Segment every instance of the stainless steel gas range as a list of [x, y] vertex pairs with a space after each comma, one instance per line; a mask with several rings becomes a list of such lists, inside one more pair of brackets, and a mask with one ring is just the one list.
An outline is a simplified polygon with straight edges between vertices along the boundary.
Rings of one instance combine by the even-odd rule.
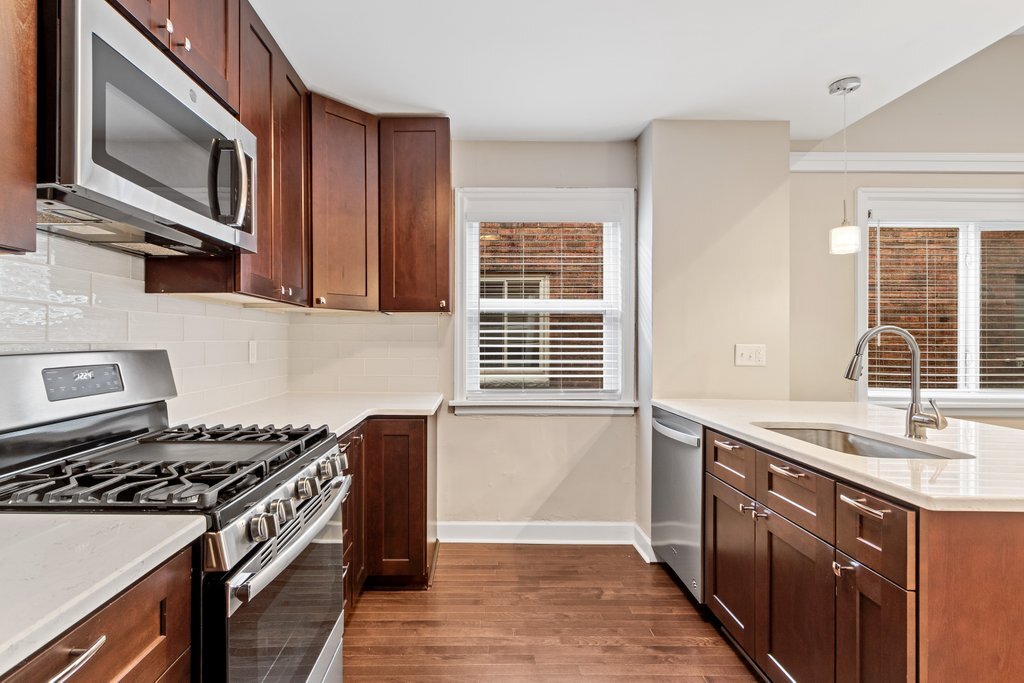
[[344, 613], [342, 544], [317, 539], [328, 522], [337, 518], [352, 481], [336, 436], [325, 426], [168, 426], [166, 400], [177, 395], [165, 351], [126, 351], [0, 356], [0, 375], [7, 385], [0, 399], [0, 512], [41, 512], [203, 514], [209, 522], [195, 570], [194, 672], [205, 681], [340, 681]]

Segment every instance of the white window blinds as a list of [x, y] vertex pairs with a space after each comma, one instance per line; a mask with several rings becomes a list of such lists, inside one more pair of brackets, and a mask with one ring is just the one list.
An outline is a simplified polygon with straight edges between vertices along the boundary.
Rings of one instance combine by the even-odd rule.
[[632, 190], [481, 191], [482, 195], [467, 192], [460, 228], [462, 313], [461, 338], [461, 399], [491, 402], [600, 401], [632, 400], [633, 334], [632, 301]]
[[[892, 324], [907, 328], [917, 337], [922, 349], [922, 386], [937, 393], [983, 396], [1024, 391], [1024, 225], [1009, 222], [955, 221], [931, 222], [905, 222], [898, 224], [878, 224], [868, 227], [868, 325]], [[909, 387], [910, 355], [901, 339], [882, 337], [869, 348], [868, 381], [869, 395], [882, 395], [887, 391]]]

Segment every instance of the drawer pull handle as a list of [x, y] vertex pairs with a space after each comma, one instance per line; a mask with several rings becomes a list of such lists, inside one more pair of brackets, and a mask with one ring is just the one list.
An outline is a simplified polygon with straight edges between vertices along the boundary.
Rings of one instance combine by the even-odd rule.
[[832, 561], [832, 570], [836, 577], [841, 577], [844, 571], [851, 571], [855, 570], [855, 566], [845, 566], [836, 561]]
[[344, 566], [343, 564], [342, 575], [342, 580], [343, 580], [347, 577], [348, 571], [349, 573], [350, 564], [345, 564]]
[[66, 667], [49, 680], [49, 683], [64, 683], [72, 678], [86, 663], [92, 659], [103, 646], [107, 639], [106, 635], [101, 635], [91, 646], [86, 649], [76, 648], [69, 650], [68, 656], [74, 657], [72, 662]]
[[738, 444], [733, 444], [727, 441], [718, 440], [714, 440], [714, 445], [718, 447], [722, 448], [728, 451], [733, 451], [742, 448], [742, 446]]
[[840, 494], [840, 500], [845, 503], [864, 513], [876, 518], [880, 520], [884, 519], [885, 514], [890, 513], [889, 509], [878, 510], [866, 505], [866, 499], [862, 498], [854, 499], [842, 494]]
[[806, 478], [807, 476], [805, 473], [795, 472], [784, 466], [778, 466], [773, 463], [769, 463], [769, 469], [775, 473], [789, 478], [796, 479]]

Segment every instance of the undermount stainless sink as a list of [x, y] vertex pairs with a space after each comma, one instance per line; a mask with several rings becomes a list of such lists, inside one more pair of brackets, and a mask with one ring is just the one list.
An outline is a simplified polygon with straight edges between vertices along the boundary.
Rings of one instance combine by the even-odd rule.
[[842, 453], [864, 457], [906, 459], [970, 459], [975, 456], [964, 453], [923, 443], [908, 445], [885, 440], [860, 431], [828, 425], [774, 424], [763, 424], [755, 424], [776, 433]]

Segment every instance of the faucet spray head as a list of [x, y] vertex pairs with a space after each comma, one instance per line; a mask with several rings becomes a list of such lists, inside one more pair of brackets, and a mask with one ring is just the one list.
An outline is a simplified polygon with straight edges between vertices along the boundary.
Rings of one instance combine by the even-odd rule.
[[859, 353], [855, 353], [852, 357], [845, 372], [845, 378], [856, 382], [862, 373], [862, 355]]

